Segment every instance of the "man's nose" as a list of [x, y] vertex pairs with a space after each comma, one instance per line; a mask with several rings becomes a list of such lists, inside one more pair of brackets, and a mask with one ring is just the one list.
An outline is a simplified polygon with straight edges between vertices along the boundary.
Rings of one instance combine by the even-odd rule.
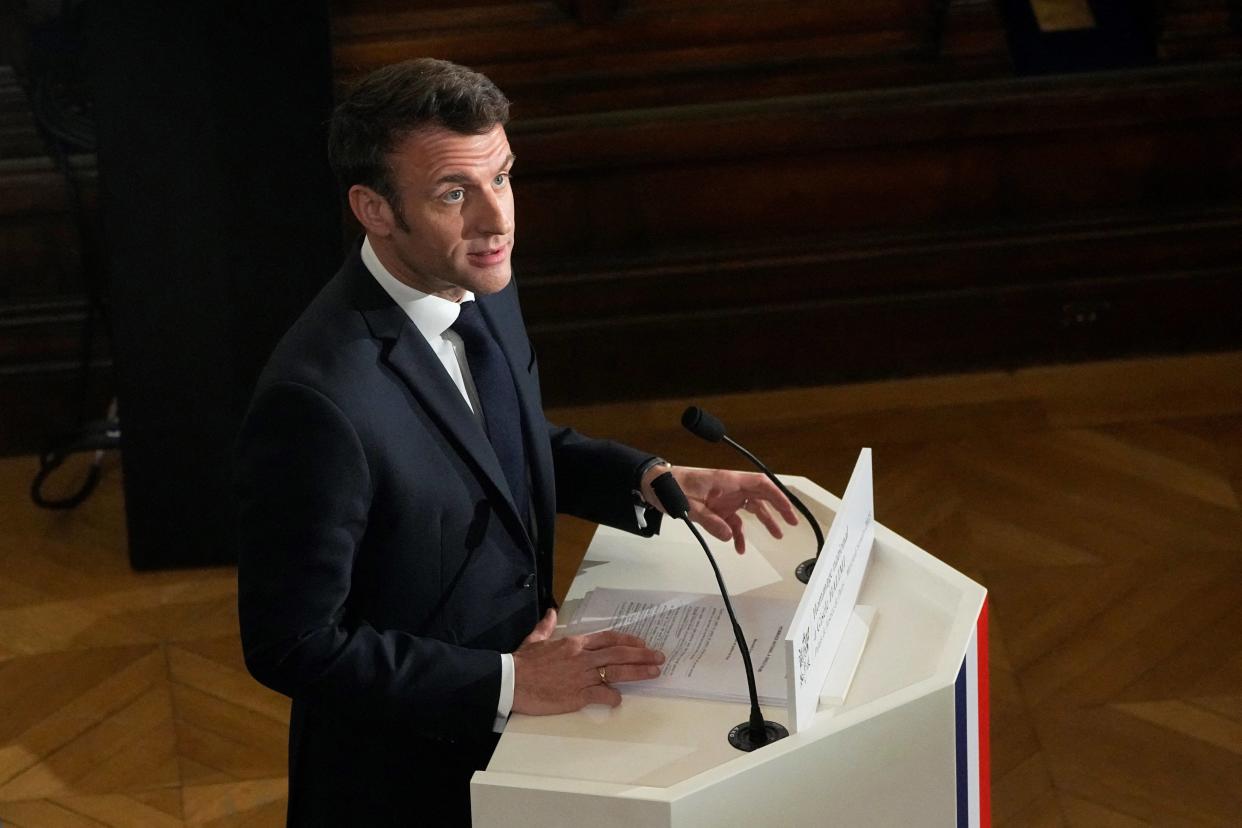
[[508, 235], [515, 229], [512, 213], [512, 202], [505, 192], [484, 191], [482, 198], [477, 201], [477, 210], [475, 218], [475, 228], [479, 235]]

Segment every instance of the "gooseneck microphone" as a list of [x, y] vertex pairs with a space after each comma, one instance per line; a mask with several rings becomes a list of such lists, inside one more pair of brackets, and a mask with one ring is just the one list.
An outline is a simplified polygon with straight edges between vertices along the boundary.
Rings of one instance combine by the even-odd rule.
[[808, 521], [815, 535], [816, 541], [816, 550], [815, 557], [804, 561], [798, 565], [795, 571], [796, 577], [804, 584], [808, 583], [825, 541], [821, 526], [801, 500], [795, 495], [774, 475], [770, 469], [751, 452], [727, 436], [723, 423], [716, 417], [697, 406], [689, 406], [683, 413], [681, 421], [683, 426], [693, 434], [709, 442], [725, 442], [748, 458], [790, 501], [794, 506]]
[[652, 480], [652, 489], [664, 509], [670, 516], [684, 521], [698, 541], [706, 554], [714, 572], [745, 668], [751, 707], [749, 720], [734, 727], [727, 736], [730, 744], [737, 749], [749, 752], [788, 735], [788, 730], [779, 723], [765, 720], [760, 708], [752, 659], [742, 630], [737, 620], [720, 570], [703, 537], [689, 518], [689, 503], [684, 493], [671, 472], [665, 472]]

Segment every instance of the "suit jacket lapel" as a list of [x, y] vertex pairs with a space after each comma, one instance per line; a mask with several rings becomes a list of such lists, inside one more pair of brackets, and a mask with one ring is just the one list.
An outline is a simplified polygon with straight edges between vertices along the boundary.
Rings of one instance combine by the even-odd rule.
[[383, 358], [406, 385], [452, 442], [487, 482], [503, 506], [502, 510], [516, 534], [522, 538], [533, 555], [534, 547], [519, 516], [497, 457], [483, 429], [434, 353], [403, 311], [373, 278], [358, 259], [355, 276], [357, 308], [366, 320], [373, 336], [385, 342]]

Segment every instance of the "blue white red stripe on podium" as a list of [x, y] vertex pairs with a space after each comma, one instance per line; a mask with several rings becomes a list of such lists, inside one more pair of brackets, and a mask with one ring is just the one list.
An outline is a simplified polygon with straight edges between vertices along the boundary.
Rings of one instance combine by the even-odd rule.
[[988, 683], [987, 622], [988, 604], [985, 598], [955, 684], [957, 787], [957, 824], [959, 828], [990, 828], [990, 773]]

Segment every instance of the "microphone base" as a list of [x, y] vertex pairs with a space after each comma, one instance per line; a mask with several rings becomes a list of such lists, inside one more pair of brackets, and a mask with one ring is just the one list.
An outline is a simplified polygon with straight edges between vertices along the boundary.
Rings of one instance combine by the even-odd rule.
[[771, 721], [764, 721], [766, 741], [761, 742], [756, 740], [749, 721], [743, 722], [732, 729], [728, 736], [728, 741], [733, 747], [742, 751], [749, 752], [789, 735], [788, 730], [781, 724]]
[[817, 558], [812, 558], [806, 560], [799, 564], [795, 570], [795, 575], [799, 581], [804, 584], [808, 584], [817, 562]]

